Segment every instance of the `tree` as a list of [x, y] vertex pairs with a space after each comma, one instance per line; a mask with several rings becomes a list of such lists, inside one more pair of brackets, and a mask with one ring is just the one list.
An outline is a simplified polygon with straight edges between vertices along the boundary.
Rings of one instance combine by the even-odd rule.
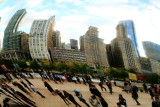
[[146, 79], [146, 82], [151, 83], [158, 84], [160, 79], [160, 76], [159, 75], [155, 73], [150, 73], [152, 74], [147, 74], [145, 75]]

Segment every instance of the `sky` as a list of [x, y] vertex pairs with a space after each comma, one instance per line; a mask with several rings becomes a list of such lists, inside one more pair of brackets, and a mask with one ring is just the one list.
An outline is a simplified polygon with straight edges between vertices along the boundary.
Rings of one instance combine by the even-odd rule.
[[136, 34], [138, 46], [139, 51], [141, 56], [145, 56], [145, 54], [142, 45], [142, 41], [150, 41], [155, 43], [160, 44], [160, 38], [159, 40], [160, 31], [159, 27], [160, 23], [160, 10], [159, 6], [160, 4], [160, 0], [0, 0], [0, 15], [1, 19], [0, 24], [0, 38], [2, 43], [4, 31], [9, 21], [16, 11], [20, 9], [26, 9], [27, 13], [24, 17], [21, 22], [18, 30], [23, 32], [29, 33], [33, 20], [38, 19], [47, 19], [54, 15], [55, 15], [55, 25], [54, 30], [58, 30], [61, 32], [61, 36], [62, 42], [70, 43], [69, 42], [70, 39], [74, 39], [79, 40], [79, 37], [85, 34], [89, 26], [94, 26], [98, 28], [100, 38], [104, 39], [104, 43], [109, 44], [116, 36], [116, 27], [119, 21], [126, 20], [133, 20], [135, 27]]

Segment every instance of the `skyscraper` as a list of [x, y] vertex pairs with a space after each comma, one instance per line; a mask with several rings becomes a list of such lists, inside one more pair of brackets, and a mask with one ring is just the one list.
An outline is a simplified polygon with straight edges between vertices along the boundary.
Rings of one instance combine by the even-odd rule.
[[106, 54], [105, 44], [104, 44], [103, 40], [104, 39], [98, 38], [98, 28], [92, 26], [91, 25], [85, 35], [80, 37], [80, 41], [81, 45], [80, 43], [81, 47], [80, 45], [82, 52], [83, 50], [86, 57], [87, 63], [93, 66], [96, 66], [94, 65], [98, 66], [98, 65], [102, 66], [109, 67], [109, 66]]
[[54, 31], [53, 36], [53, 47], [60, 48], [58, 49], [62, 48], [61, 44], [61, 40], [60, 31]]
[[70, 39], [71, 49], [79, 50], [78, 49], [78, 41], [74, 39]]
[[111, 46], [114, 59], [114, 63], [115, 63], [117, 67], [125, 67], [123, 68], [134, 70], [140, 72], [140, 65], [137, 57], [134, 48], [132, 41], [128, 38], [126, 34], [127, 34], [126, 31], [125, 26], [122, 24], [118, 24], [117, 27], [117, 36], [113, 41], [112, 39]]
[[13, 44], [12, 43], [13, 39], [12, 38], [13, 34], [17, 32], [18, 27], [21, 20], [26, 13], [26, 10], [24, 9], [20, 9], [22, 10], [19, 10], [13, 15], [8, 24], [6, 28], [4, 33], [3, 44], [3, 49], [4, 51], [8, 50], [12, 50], [13, 49], [12, 46]]
[[119, 24], [123, 24], [125, 26], [127, 35], [124, 35], [131, 39], [132, 43], [133, 43], [136, 54], [137, 57], [139, 57], [139, 54], [137, 40], [135, 30], [134, 24], [132, 20], [123, 20], [125, 21], [120, 21]]
[[147, 57], [155, 60], [159, 60], [160, 62], [160, 45], [157, 44], [149, 41], [144, 41], [142, 42], [143, 46], [143, 47], [145, 51], [145, 53]]
[[50, 52], [51, 48], [53, 48], [53, 31], [55, 20], [55, 16], [50, 17], [48, 20], [34, 20], [34, 22], [32, 24], [31, 31], [30, 29], [29, 45], [30, 52], [32, 59], [37, 60], [42, 60], [42, 59], [51, 61]]

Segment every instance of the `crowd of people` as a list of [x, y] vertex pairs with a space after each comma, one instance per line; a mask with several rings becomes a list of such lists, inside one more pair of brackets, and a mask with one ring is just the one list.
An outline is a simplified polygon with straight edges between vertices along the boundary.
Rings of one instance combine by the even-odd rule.
[[[67, 74], [61, 75], [54, 74], [53, 72], [40, 72], [39, 75], [40, 75], [45, 87], [52, 95], [56, 95], [60, 97], [68, 107], [72, 103], [77, 107], [82, 107], [82, 105], [78, 103], [75, 99], [73, 95], [65, 90], [61, 90], [54, 88], [53, 90], [52, 86], [46, 81], [54, 81], [56, 85], [58, 83], [63, 85], [64, 81], [64, 79], [68, 81], [69, 82], [73, 82], [76, 84], [81, 84], [88, 85], [91, 95], [89, 99], [90, 104], [85, 100], [89, 100], [84, 98], [81, 92], [76, 89], [72, 89], [78, 99], [88, 107], [92, 106], [95, 107], [108, 107], [108, 103], [107, 102], [103, 97], [101, 93], [98, 89], [95, 84], [92, 80], [90, 76], [86, 75], [84, 75], [80, 77], [76, 75]], [[34, 76], [30, 73], [21, 73], [17, 72], [15, 73], [10, 73], [4, 74], [5, 78], [1, 78], [0, 81], [0, 94], [6, 97], [4, 97], [3, 104], [0, 104], [0, 107], [3, 105], [3, 107], [9, 107], [9, 101], [13, 101], [17, 106], [32, 107], [37, 107], [37, 104], [33, 101], [30, 99], [35, 97], [31, 96], [34, 92], [40, 96], [42, 98], [46, 98], [46, 96], [41, 93], [34, 85], [34, 84], [29, 81], [29, 79], [34, 79]], [[160, 93], [160, 88], [153, 84], [149, 85], [145, 84], [144, 82], [143, 86], [145, 93], [149, 93], [151, 97], [152, 100], [153, 98], [152, 107], [160, 107], [159, 97]], [[137, 86], [133, 85], [128, 81], [124, 81], [124, 87], [123, 87], [126, 92], [127, 93], [131, 93], [132, 98], [134, 99], [138, 106], [140, 104], [138, 100], [138, 90], [139, 90]], [[114, 93], [112, 89], [112, 84], [110, 80], [105, 81], [107, 80], [103, 79], [105, 78], [99, 77], [100, 82], [98, 84], [101, 90], [107, 92], [107, 90], [108, 90], [111, 95]], [[121, 95], [123, 94], [119, 94], [118, 99], [117, 106], [120, 107], [124, 106], [127, 107], [127, 103], [126, 99]], [[114, 82], [114, 85], [117, 86], [116, 82]], [[108, 88], [104, 87], [105, 83]], [[19, 90], [19, 91], [15, 88], [16, 86]], [[13, 86], [10, 85], [12, 84]]]

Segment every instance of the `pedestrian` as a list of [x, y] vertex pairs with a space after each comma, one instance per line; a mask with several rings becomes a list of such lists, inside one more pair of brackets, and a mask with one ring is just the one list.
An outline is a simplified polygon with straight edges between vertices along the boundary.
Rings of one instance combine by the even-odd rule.
[[109, 80], [106, 82], [106, 86], [107, 85], [111, 95], [113, 93], [112, 89], [112, 85], [110, 81]]
[[83, 84], [87, 85], [86, 82], [85, 78], [83, 77], [82, 76]]
[[120, 93], [119, 95], [119, 102], [117, 103], [118, 107], [121, 107], [121, 105], [125, 105], [123, 106], [127, 107], [127, 105], [126, 101]]
[[89, 98], [89, 101], [93, 107], [102, 107], [101, 103], [100, 102], [96, 97], [97, 96], [93, 95]]
[[102, 107], [108, 107], [108, 104], [102, 96], [100, 97], [99, 98], [99, 99], [101, 103]]
[[75, 104], [76, 107], [81, 107], [75, 100], [73, 96], [64, 90], [63, 89], [64, 96], [70, 100], [73, 104]]
[[44, 80], [43, 79], [44, 83], [44, 86], [47, 87], [47, 88], [54, 96], [55, 93], [51, 86]]
[[55, 89], [56, 94], [58, 94], [63, 101], [69, 106], [69, 104], [71, 104], [63, 94], [57, 89]]
[[26, 83], [25, 84], [23, 80], [20, 80], [20, 83], [25, 87], [31, 92], [32, 92], [30, 88], [28, 87]]
[[13, 85], [18, 87], [21, 91], [25, 92], [26, 94], [31, 96], [32, 97], [30, 93], [20, 84], [16, 81], [11, 83], [13, 84]]
[[145, 93], [148, 93], [148, 91], [146, 83], [143, 83], [143, 87], [145, 91]]
[[101, 92], [100, 94], [99, 90], [95, 87], [96, 86], [91, 83], [89, 83], [89, 89], [92, 94], [96, 96], [101, 97]]
[[132, 89], [132, 98], [136, 101], [137, 105], [141, 105], [140, 104], [138, 101], [138, 87], [137, 86], [133, 86]]
[[104, 88], [106, 92], [106, 88], [103, 86], [103, 82], [100, 82], [99, 85], [102, 91], [103, 91]]
[[160, 103], [159, 96], [158, 94], [156, 95], [155, 96], [155, 101], [152, 101], [152, 107], [160, 107]]
[[33, 106], [36, 107], [35, 102], [26, 97], [25, 95], [18, 91], [14, 92], [16, 93], [16, 95], [24, 101]]
[[84, 103], [87, 107], [91, 107], [89, 105], [85, 100], [80, 92], [79, 92], [75, 89], [73, 90], [80, 101]]
[[81, 83], [81, 82], [78, 76], [76, 76], [77, 81], [80, 85]]
[[148, 88], [148, 90], [150, 95], [152, 100], [153, 100], [154, 96], [153, 89], [150, 85]]
[[33, 84], [29, 84], [30, 88], [39, 95], [43, 98], [45, 98], [45, 96], [40, 93], [35, 87]]

